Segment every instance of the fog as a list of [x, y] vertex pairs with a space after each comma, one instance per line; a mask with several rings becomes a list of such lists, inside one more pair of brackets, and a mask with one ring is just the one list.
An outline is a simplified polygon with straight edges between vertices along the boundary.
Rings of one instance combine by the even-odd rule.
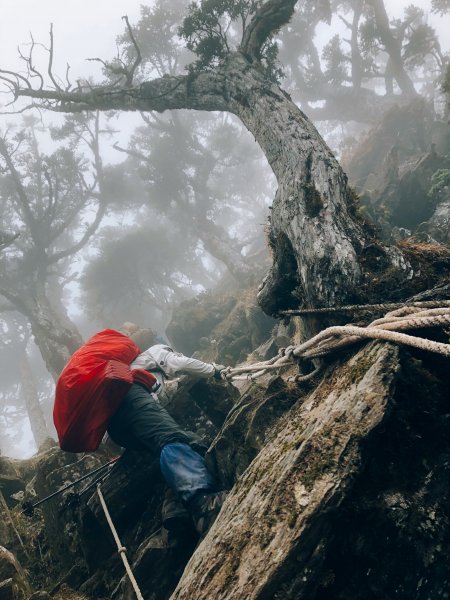
[[[232, 114], [181, 110], [158, 113], [119, 112], [63, 114], [27, 107], [27, 99], [14, 100], [14, 85], [28, 79], [38, 88], [41, 73], [50, 86], [48, 57], [50, 22], [53, 26], [52, 76], [63, 89], [70, 84], [85, 89], [99, 82], [118, 82], [117, 67], [132, 65], [138, 44], [143, 60], [134, 73], [135, 84], [166, 74], [183, 74], [196, 57], [177, 35], [188, 1], [148, 4], [101, 0], [73, 3], [4, 0], [0, 25], [0, 67], [3, 71], [0, 123], [0, 324], [1, 330], [0, 453], [19, 458], [30, 456], [48, 435], [55, 436], [51, 418], [54, 382], [68, 356], [88, 337], [104, 327], [116, 327], [127, 320], [165, 332], [176, 305], [224, 282], [229, 287], [246, 285], [249, 266], [262, 275], [270, 259], [264, 232], [277, 184], [261, 148]], [[354, 15], [351, 2], [300, 2], [295, 19], [276, 36], [280, 55], [271, 72], [317, 127], [346, 168], [367, 210], [388, 240], [393, 226], [413, 232], [420, 222], [403, 222], [401, 211], [395, 224], [377, 210], [384, 205], [376, 193], [389, 144], [363, 163], [356, 160], [361, 139], [395, 106], [409, 106], [408, 81], [423, 104], [423, 132], [404, 141], [399, 129], [400, 159], [411, 160], [427, 152], [432, 142], [443, 155], [449, 152], [442, 134], [448, 118], [442, 83], [449, 58], [448, 13], [434, 14], [428, 0], [414, 3], [425, 12], [411, 10], [409, 1], [384, 0], [393, 35], [399, 37], [405, 85], [395, 69], [369, 7], [360, 15], [356, 54], [351, 52], [350, 27]], [[228, 27], [230, 47], [239, 40], [239, 27]], [[133, 27], [135, 41], [126, 33], [124, 14]], [[31, 39], [35, 45], [30, 63]], [[66, 342], [53, 343], [58, 336]]]

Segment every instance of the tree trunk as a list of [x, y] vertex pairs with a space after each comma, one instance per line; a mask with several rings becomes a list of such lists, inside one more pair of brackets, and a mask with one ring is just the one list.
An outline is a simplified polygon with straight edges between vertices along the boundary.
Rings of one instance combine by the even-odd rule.
[[392, 74], [395, 78], [400, 89], [405, 95], [413, 96], [417, 94], [413, 83], [405, 69], [401, 53], [401, 45], [399, 41], [394, 35], [389, 25], [389, 19], [384, 4], [383, 0], [369, 0], [369, 4], [373, 7], [377, 29], [379, 36], [382, 41], [389, 56], [389, 62]]
[[79, 333], [74, 325], [70, 328], [62, 324], [57, 313], [49, 305], [45, 306], [41, 305], [29, 315], [32, 332], [49, 372], [56, 381], [71, 355], [82, 345], [83, 341]]
[[20, 368], [21, 388], [25, 403], [36, 448], [39, 449], [43, 443], [49, 436], [43, 412], [39, 402], [38, 392], [36, 388], [34, 377], [28, 357], [26, 349], [24, 349], [20, 361]]
[[[236, 54], [229, 62], [227, 70], [227, 90], [230, 110], [239, 116], [261, 146], [277, 178], [278, 188], [273, 205], [269, 234], [269, 242], [273, 251], [273, 266], [259, 294], [259, 301], [265, 311], [272, 314], [282, 309], [297, 306], [330, 306], [361, 299], [361, 289], [368, 271], [364, 262], [365, 252], [373, 246], [373, 240], [356, 217], [346, 176], [333, 155], [314, 127], [284, 92], [274, 85], [270, 85], [256, 68], [251, 68], [242, 56]], [[379, 245], [376, 250], [378, 256], [395, 269], [401, 270], [400, 253], [392, 248], [389, 257], [386, 250]]]
[[68, 319], [67, 315], [62, 315], [50, 302], [44, 293], [35, 292], [35, 294], [29, 294], [26, 298], [22, 297], [19, 302], [15, 303], [16, 308], [29, 319], [34, 338], [49, 372], [55, 381], [58, 379], [59, 375], [70, 357], [84, 342], [75, 325]]

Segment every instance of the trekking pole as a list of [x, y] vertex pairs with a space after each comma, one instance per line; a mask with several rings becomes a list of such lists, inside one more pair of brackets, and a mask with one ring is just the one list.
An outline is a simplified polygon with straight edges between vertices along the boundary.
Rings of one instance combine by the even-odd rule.
[[92, 476], [113, 464], [117, 462], [120, 457], [119, 455], [107, 463], [84, 475], [78, 479], [66, 485], [62, 488], [33, 504], [30, 502], [24, 502], [22, 505], [22, 512], [27, 516], [32, 516], [35, 508], [45, 502], [69, 489], [78, 483]]
[[95, 487], [98, 483], [102, 483], [106, 478], [109, 475], [110, 471], [107, 471], [109, 472], [103, 473], [97, 478], [96, 478], [90, 483], [80, 491], [76, 495], [80, 498], [84, 495], [90, 490]]

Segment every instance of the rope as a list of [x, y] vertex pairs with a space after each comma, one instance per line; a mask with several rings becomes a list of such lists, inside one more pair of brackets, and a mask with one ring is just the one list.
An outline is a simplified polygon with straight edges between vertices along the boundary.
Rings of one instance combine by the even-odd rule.
[[384, 311], [405, 307], [421, 307], [425, 308], [450, 307], [450, 301], [440, 300], [438, 301], [426, 301], [406, 303], [384, 303], [360, 305], [349, 305], [338, 307], [308, 308], [302, 309], [285, 310], [278, 313], [281, 315], [313, 315], [339, 313], [341, 312]]
[[[397, 309], [388, 313], [382, 318], [375, 320], [366, 327], [361, 327], [350, 325], [329, 327], [301, 345], [281, 349], [278, 355], [272, 359], [234, 368], [228, 368], [223, 372], [226, 379], [231, 380], [253, 380], [273, 370], [289, 367], [295, 364], [295, 359], [312, 359], [322, 357], [336, 350], [350, 345], [365, 339], [377, 339], [395, 343], [402, 344], [450, 357], [450, 344], [442, 343], [403, 333], [403, 330], [431, 327], [441, 327], [450, 324], [450, 301], [434, 302], [419, 302], [408, 305], [394, 305]], [[311, 379], [318, 373], [318, 369], [307, 375], [298, 375], [288, 380], [299, 382]]]
[[125, 569], [130, 580], [138, 600], [144, 600], [132, 571], [126, 555], [126, 548], [123, 546], [113, 523], [104, 498], [101, 489], [100, 482], [97, 486], [97, 491], [105, 516], [114, 538], [117, 546], [118, 552], [123, 562]]

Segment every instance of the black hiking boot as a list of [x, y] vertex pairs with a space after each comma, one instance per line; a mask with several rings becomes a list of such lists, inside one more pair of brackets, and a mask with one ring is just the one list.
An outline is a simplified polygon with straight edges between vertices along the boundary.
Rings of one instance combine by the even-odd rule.
[[173, 494], [167, 494], [163, 502], [161, 511], [162, 517], [162, 524], [165, 529], [171, 532], [180, 532], [192, 527], [191, 515], [182, 503]]
[[189, 507], [191, 511], [195, 527], [200, 537], [203, 538], [209, 530], [216, 519], [229, 492], [223, 491], [214, 493], [202, 494], [195, 497], [190, 503]]

